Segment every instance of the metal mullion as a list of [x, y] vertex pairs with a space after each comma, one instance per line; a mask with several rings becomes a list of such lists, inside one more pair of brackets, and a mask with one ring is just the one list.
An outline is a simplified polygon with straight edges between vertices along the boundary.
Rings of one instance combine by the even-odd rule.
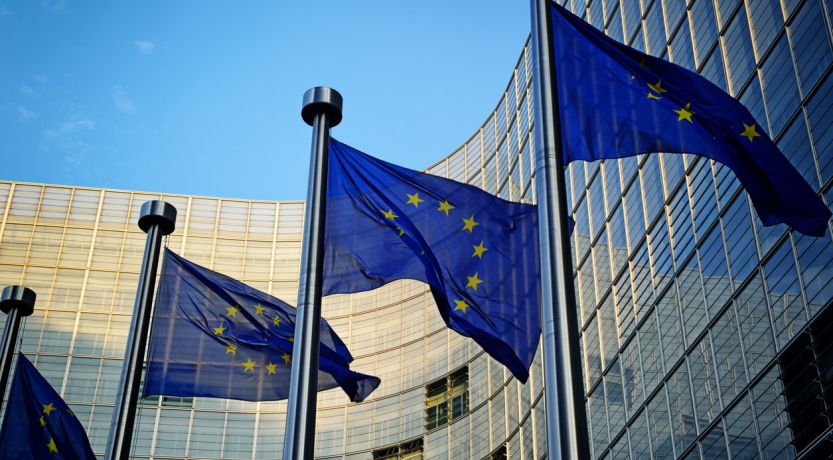
[[459, 182], [467, 183], [469, 179], [469, 175], [468, 154], [468, 146], [469, 140], [463, 144], [463, 151], [462, 155], [463, 155], [464, 170], [463, 179]]
[[186, 440], [184, 449], [184, 453], [190, 456], [191, 454], [190, 450], [192, 437], [193, 433], [193, 425], [194, 419], [196, 412], [194, 405], [193, 404], [190, 410], [189, 409], [190, 414], [189, 415], [188, 428], [186, 434]]
[[[154, 424], [152, 429], [151, 442], [149, 450], [149, 454], [153, 459], [157, 445], [157, 440], [159, 427], [159, 423], [161, 418], [161, 405], [162, 397], [158, 397], [156, 400], [154, 418]], [[147, 409], [147, 406], [143, 406], [140, 397], [139, 402], [140, 407], [138, 411], [138, 420], [140, 425], [144, 410], [141, 409]], [[130, 450], [135, 450], [135, 445], [134, 447]]]
[[485, 159], [485, 148], [484, 144], [485, 140], [483, 127], [479, 128], [480, 146], [480, 163], [479, 167], [480, 171], [480, 181], [481, 183], [480, 188], [485, 190], [485, 178], [486, 174]]
[[[42, 207], [43, 196], [46, 190], [46, 186], [41, 185], [38, 200], [35, 211], [35, 215], [32, 221], [32, 230], [28, 242], [25, 256], [23, 260], [21, 273], [20, 276], [20, 285], [23, 285], [23, 281], [30, 256], [36, 229], [37, 229]], [[60, 264], [60, 257], [67, 228], [65, 224], [61, 237], [61, 242], [59, 247], [58, 256], [56, 260], [56, 272], [58, 267]], [[69, 210], [67, 214], [67, 220], [69, 215]], [[69, 204], [71, 205], [71, 200]]]
[[223, 201], [223, 199], [219, 198], [216, 201], [216, 207], [215, 216], [213, 224], [213, 229], [212, 244], [211, 253], [209, 261], [209, 267], [214, 270], [214, 264], [216, 252], [217, 242], [219, 230], [220, 217]]
[[280, 209], [281, 205], [279, 202], [275, 202], [275, 216], [273, 222], [273, 229], [271, 249], [270, 260], [270, 264], [268, 286], [268, 291], [270, 295], [273, 294], [273, 284], [275, 265], [275, 253], [277, 246], [277, 240], [279, 224]]
[[185, 251], [190, 223], [191, 216], [192, 202], [192, 197], [189, 196], [187, 199], [186, 209], [184, 219], [184, 224], [182, 230], [182, 237], [180, 247], [180, 254], [184, 255]]
[[503, 95], [499, 101], [497, 106], [494, 112], [493, 123], [493, 133], [495, 150], [494, 154], [495, 164], [495, 192], [498, 193], [500, 184], [500, 166], [499, 155], [500, 145], [498, 131], [498, 118], [497, 111], [500, 110], [500, 103], [501, 99], [505, 106], [505, 90]]
[[246, 279], [246, 266], [248, 243], [249, 243], [252, 211], [252, 207], [253, 205], [252, 201], [247, 201], [247, 209], [246, 226], [244, 235], [243, 244], [241, 266], [241, 279]]
[[2, 216], [2, 220], [0, 220], [0, 242], [2, 241], [4, 234], [5, 229], [8, 219], [13, 201], [13, 197], [15, 192], [16, 187], [16, 183], [11, 183], [8, 194], [6, 198], [5, 208]]
[[794, 233], [788, 231], [788, 244], [790, 245], [791, 253], [796, 272], [798, 284], [799, 294], [802, 300], [804, 312], [807, 319], [807, 325], [811, 317], [813, 316], [810, 311], [805, 288], [806, 285], [804, 281], [804, 277], [802, 272], [797, 249], [795, 242], [795, 237]]

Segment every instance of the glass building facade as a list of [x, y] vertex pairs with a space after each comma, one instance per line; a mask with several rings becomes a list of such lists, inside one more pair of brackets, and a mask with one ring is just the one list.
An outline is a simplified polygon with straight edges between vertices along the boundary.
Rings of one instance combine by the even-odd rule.
[[[763, 227], [730, 170], [703, 158], [659, 153], [615, 161], [571, 164], [566, 170], [570, 203], [576, 223], [572, 244], [589, 430], [594, 458], [812, 458], [833, 453], [833, 242], [830, 232], [820, 238], [805, 237], [782, 226]], [[72, 407], [87, 430], [96, 454], [104, 451], [146, 236], [135, 226], [140, 205], [150, 199], [165, 199], [179, 209], [176, 231], [165, 240], [168, 247], [190, 259], [292, 303], [296, 301], [304, 203], [253, 201], [22, 183], [0, 182], [0, 285], [23, 284], [38, 292], [37, 311], [23, 322], [21, 348]], [[354, 369], [381, 377], [382, 385], [363, 403], [351, 404], [339, 388], [318, 394], [316, 458], [382, 459], [405, 458], [544, 458], [546, 451], [542, 366], [540, 352], [524, 385], [469, 340], [447, 331], [425, 285], [404, 280], [367, 293], [326, 297], [323, 313], [355, 355]], [[826, 0], [592, 0], [568, 2], [571, 9], [614, 38], [697, 71], [743, 101], [813, 187], [830, 203], [833, 198], [833, 2]], [[132, 447], [135, 458], [280, 458], [287, 403], [156, 397], [142, 400]], [[507, 199], [531, 202], [534, 197], [530, 63], [526, 46], [497, 105], [478, 132], [427, 171], [473, 184]]]

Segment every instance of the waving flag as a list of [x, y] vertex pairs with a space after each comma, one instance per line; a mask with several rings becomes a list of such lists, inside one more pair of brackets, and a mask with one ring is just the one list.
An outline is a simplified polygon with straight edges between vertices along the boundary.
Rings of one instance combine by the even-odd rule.
[[509, 368], [518, 379], [525, 382], [540, 337], [538, 255], [536, 206], [505, 201], [470, 185], [407, 169], [378, 160], [331, 138], [327, 190], [324, 265], [324, 295], [366, 291], [398, 279], [411, 279], [428, 283], [447, 327], [476, 341], [486, 352]]
[[552, 23], [554, 59], [565, 161], [610, 159], [654, 152], [688, 153], [701, 155], [726, 165], [733, 171], [750, 196], [758, 214], [765, 225], [784, 223], [805, 234], [818, 236], [824, 234], [831, 212], [812, 188], [796, 170], [743, 105], [703, 77], [675, 64], [647, 55], [617, 42], [552, 1]]
[[0, 435], [0, 459], [39, 459], [52, 458], [75, 459], [95, 459], [83, 426], [69, 407], [28, 359], [21, 353], [19, 355]]
[[[257, 401], [286, 399], [289, 391], [292, 350], [294, 342], [295, 308], [280, 300], [229, 277], [199, 266], [166, 249], [158, 295], [155, 306], [147, 362], [144, 395], [201, 396]], [[321, 340], [318, 385], [320, 391], [340, 386], [352, 401], [363, 401], [380, 383], [379, 378], [350, 371], [349, 364], [353, 359], [346, 346], [323, 318], [320, 327]]]

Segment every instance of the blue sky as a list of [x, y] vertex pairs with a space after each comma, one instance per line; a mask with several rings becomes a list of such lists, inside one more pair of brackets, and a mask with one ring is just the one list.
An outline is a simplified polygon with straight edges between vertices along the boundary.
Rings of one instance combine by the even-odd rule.
[[300, 118], [301, 97], [308, 88], [320, 85], [332, 86], [344, 94], [344, 121], [332, 131], [334, 137], [378, 157], [416, 169], [423, 169], [459, 146], [482, 123], [504, 89], [529, 33], [529, 4], [524, 1], [313, 1], [195, 1], [101, 2], [62, 0], [0, 0], [0, 179], [254, 199], [304, 199], [306, 192], [311, 130]]

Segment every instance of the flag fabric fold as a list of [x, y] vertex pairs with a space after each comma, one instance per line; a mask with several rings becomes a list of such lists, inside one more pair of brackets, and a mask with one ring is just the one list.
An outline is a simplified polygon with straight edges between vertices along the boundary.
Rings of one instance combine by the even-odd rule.
[[[296, 310], [288, 304], [239, 281], [197, 265], [166, 249], [153, 317], [143, 395], [200, 396], [256, 401], [280, 400], [288, 397]], [[320, 327], [320, 354], [318, 380], [318, 391], [341, 387], [352, 401], [363, 401], [380, 383], [379, 378], [351, 371], [349, 365], [353, 358], [346, 346], [323, 318]]]
[[525, 382], [540, 337], [537, 211], [534, 205], [505, 201], [473, 186], [401, 167], [376, 159], [332, 138], [330, 142], [327, 188], [324, 264], [324, 295], [366, 291], [395, 280], [410, 279], [424, 282], [429, 285], [442, 317], [448, 327], [474, 340], [489, 354], [508, 368], [520, 380]]
[[0, 459], [14, 459], [18, 460], [52, 458], [75, 459], [96, 459], [82, 425], [73, 412], [60, 396], [22, 353], [19, 353], [15, 372], [5, 411], [5, 415], [0, 433]]
[[643, 53], [617, 42], [555, 3], [551, 2], [554, 59], [562, 128], [562, 139], [565, 161], [612, 159], [654, 152], [687, 153], [704, 156], [727, 166], [733, 171], [750, 196], [758, 214], [765, 225], [784, 223], [807, 235], [824, 235], [831, 212], [812, 188], [788, 160], [744, 106], [705, 78], [680, 66]]

